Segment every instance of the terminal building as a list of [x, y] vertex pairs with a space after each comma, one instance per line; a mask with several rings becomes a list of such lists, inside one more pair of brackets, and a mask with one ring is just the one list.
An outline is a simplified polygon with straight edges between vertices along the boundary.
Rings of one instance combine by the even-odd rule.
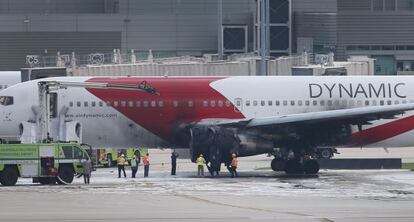
[[[92, 53], [112, 53], [115, 48], [124, 52], [134, 51], [138, 58], [146, 56], [151, 49], [155, 57], [171, 57], [187, 55], [198, 56], [217, 53], [219, 49], [218, 0], [77, 0], [73, 1], [61, 0], [0, 0], [0, 70], [19, 70], [27, 66], [26, 55], [43, 55], [70, 54], [74, 52], [78, 55], [86, 55]], [[333, 50], [337, 61], [345, 61], [351, 56], [368, 56], [375, 59], [375, 74], [414, 74], [414, 7], [414, 0], [269, 0], [269, 30], [267, 38], [269, 56], [277, 57], [301, 53], [305, 50], [311, 54], [326, 54]], [[259, 6], [257, 0], [222, 0], [222, 32], [223, 52], [228, 54], [258, 52], [260, 38], [258, 16]]]

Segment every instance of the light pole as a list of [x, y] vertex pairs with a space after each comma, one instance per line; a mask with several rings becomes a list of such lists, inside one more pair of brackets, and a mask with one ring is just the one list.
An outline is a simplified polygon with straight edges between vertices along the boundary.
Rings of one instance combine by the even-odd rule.
[[223, 38], [222, 27], [223, 13], [223, 9], [222, 0], [218, 0], [218, 28], [218, 52], [219, 60], [222, 60], [223, 58]]

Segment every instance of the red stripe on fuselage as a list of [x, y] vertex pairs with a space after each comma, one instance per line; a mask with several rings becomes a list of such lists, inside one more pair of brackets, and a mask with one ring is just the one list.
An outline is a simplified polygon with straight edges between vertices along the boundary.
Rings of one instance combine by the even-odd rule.
[[[128, 90], [88, 89], [87, 90], [102, 100], [111, 103], [113, 107], [137, 124], [154, 134], [166, 140], [173, 140], [172, 136], [181, 125], [208, 118], [240, 119], [245, 117], [240, 112], [236, 112], [232, 100], [230, 106], [225, 106], [226, 98], [214, 89], [210, 87], [210, 83], [222, 79], [217, 77], [184, 78], [178, 77], [130, 77], [108, 78], [100, 77], [98, 78], [91, 78], [86, 82], [91, 82], [132, 85], [137, 85], [145, 81], [150, 86], [157, 90], [157, 95], [144, 92]], [[141, 107], [136, 107], [136, 101], [141, 101]], [[129, 107], [129, 100], [134, 102], [133, 107]], [[143, 106], [144, 101], [148, 101], [148, 107]], [[208, 107], [203, 106], [204, 101], [208, 101]], [[193, 101], [193, 107], [189, 106], [188, 101]], [[220, 100], [224, 104], [220, 107], [217, 105]], [[174, 107], [174, 101], [178, 101], [178, 107]], [[119, 103], [117, 107], [113, 106], [115, 101]], [[211, 105], [211, 100], [216, 104], [213, 108]], [[126, 102], [126, 106], [121, 105], [122, 101]], [[160, 102], [164, 103], [162, 107], [158, 106]], [[151, 103], [156, 102], [155, 108]]]
[[403, 118], [384, 124], [367, 129], [363, 130], [364, 131], [354, 133], [351, 138], [351, 145], [356, 145], [360, 146], [377, 143], [391, 138], [399, 135], [405, 133], [414, 129], [414, 115]]

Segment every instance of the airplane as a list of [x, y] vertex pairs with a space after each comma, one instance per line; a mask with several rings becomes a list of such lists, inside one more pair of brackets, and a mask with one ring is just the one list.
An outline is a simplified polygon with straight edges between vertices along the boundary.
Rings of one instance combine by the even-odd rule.
[[[318, 147], [407, 147], [414, 146], [414, 116], [412, 112], [414, 108], [414, 78], [406, 76], [250, 76], [224, 77], [140, 77], [119, 76], [115, 77], [59, 77], [43, 79], [40, 81], [59, 81], [85, 83], [105, 83], [119, 85], [137, 85], [148, 90], [136, 91], [126, 90], [70, 87], [56, 91], [50, 100], [51, 106], [51, 137], [55, 140], [66, 140], [65, 134], [71, 133], [78, 136], [81, 141], [96, 147], [111, 147], [188, 148], [193, 162], [202, 153], [208, 163], [209, 170], [218, 172], [222, 163], [228, 165], [231, 160], [231, 154], [236, 153], [241, 157], [268, 153], [275, 156], [271, 163], [271, 168], [276, 171], [284, 171], [289, 174], [316, 174], [319, 170], [319, 165], [314, 156]], [[38, 119], [38, 79], [15, 85], [0, 92], [0, 138], [11, 141], [12, 139], [30, 142], [24, 138], [32, 136]]]
[[22, 80], [21, 73], [18, 71], [0, 71], [0, 80], [1, 78], [0, 85], [0, 90], [6, 89], [7, 88], [18, 83], [22, 82]]

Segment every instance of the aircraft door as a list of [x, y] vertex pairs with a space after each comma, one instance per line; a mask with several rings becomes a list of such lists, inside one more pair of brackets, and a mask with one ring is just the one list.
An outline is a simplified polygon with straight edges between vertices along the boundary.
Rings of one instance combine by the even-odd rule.
[[243, 102], [241, 98], [236, 98], [234, 101], [234, 111], [237, 112], [241, 112], [243, 109]]
[[50, 93], [49, 96], [50, 118], [56, 118], [58, 114], [58, 97], [57, 93]]

